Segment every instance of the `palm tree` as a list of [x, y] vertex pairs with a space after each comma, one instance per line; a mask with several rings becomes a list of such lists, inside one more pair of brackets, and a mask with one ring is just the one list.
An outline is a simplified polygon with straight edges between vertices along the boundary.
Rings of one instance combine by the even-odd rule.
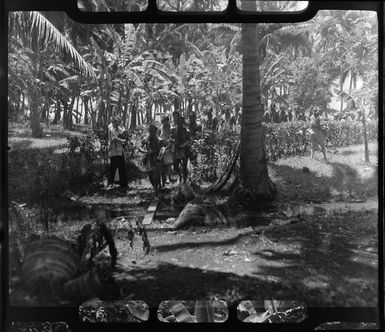
[[[23, 59], [30, 64], [30, 69], [28, 70], [29, 76], [25, 82], [27, 89], [27, 93], [29, 100], [31, 125], [33, 137], [38, 137], [42, 135], [42, 128], [40, 127], [39, 106], [41, 103], [41, 89], [39, 77], [41, 76], [41, 69], [39, 57], [39, 53], [43, 51], [43, 47], [47, 48], [50, 45], [64, 53], [76, 66], [83, 75], [93, 78], [96, 77], [94, 69], [78, 52], [66, 38], [42, 13], [33, 11], [29, 12], [15, 12], [10, 14], [9, 31], [12, 36], [11, 40], [16, 41], [20, 44], [29, 49], [28, 58]], [[15, 78], [11, 76], [11, 80]]]
[[[312, 27], [312, 23], [305, 23], [288, 25], [278, 24], [242, 24], [241, 29], [242, 33], [243, 65], [243, 105], [241, 125], [240, 178], [241, 186], [251, 192], [254, 197], [272, 201], [276, 193], [275, 187], [268, 175], [265, 151], [262, 121], [264, 112], [261, 93], [261, 82], [260, 67], [268, 54], [274, 54], [287, 51], [291, 58], [295, 58], [301, 54], [309, 54], [311, 50], [308, 37]], [[242, 0], [241, 4], [243, 10], [255, 12], [257, 8], [257, 2]], [[236, 32], [240, 30], [239, 26], [228, 24], [217, 24], [211, 28], [228, 29]], [[272, 10], [271, 6], [281, 7], [281, 3], [265, 1], [263, 10]], [[286, 3], [282, 5], [291, 7], [291, 1]]]
[[[271, 200], [275, 197], [276, 190], [274, 185], [270, 179], [268, 173], [265, 153], [264, 136], [262, 122], [264, 111], [261, 96], [260, 58], [258, 54], [258, 42], [257, 38], [258, 34], [258, 29], [256, 24], [242, 24], [242, 40], [243, 54], [242, 58], [243, 66], [243, 98], [241, 128], [240, 175], [241, 186], [249, 191], [256, 199]], [[254, 1], [250, 2], [242, 2], [243, 9], [256, 11], [256, 6]]]

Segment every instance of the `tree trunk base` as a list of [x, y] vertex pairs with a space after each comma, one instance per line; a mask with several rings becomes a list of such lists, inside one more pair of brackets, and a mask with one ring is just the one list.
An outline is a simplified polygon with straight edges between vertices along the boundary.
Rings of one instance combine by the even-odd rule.
[[245, 202], [249, 202], [249, 200], [252, 205], [253, 203], [251, 202], [258, 203], [265, 203], [272, 202], [275, 198], [277, 194], [277, 192], [276, 185], [272, 182], [270, 178], [268, 178], [266, 186], [268, 188], [262, 192], [256, 191], [252, 189], [246, 187], [239, 183], [238, 188], [235, 189], [235, 193], [236, 195], [240, 194], [242, 196], [246, 196], [245, 198]]
[[247, 188], [239, 181], [234, 182], [234, 188], [232, 188], [232, 192], [229, 203], [235, 210], [240, 208], [253, 211], [264, 211], [270, 208], [272, 203], [276, 197], [277, 193], [276, 185], [268, 178], [266, 186], [268, 187], [262, 192], [260, 192]]

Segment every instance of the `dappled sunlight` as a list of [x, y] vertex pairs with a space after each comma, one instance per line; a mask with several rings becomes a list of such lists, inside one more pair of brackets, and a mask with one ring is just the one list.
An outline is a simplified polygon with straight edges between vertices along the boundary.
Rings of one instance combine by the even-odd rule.
[[[10, 226], [9, 294], [12, 305], [39, 306], [64, 304], [79, 305], [90, 299], [113, 300], [143, 300], [153, 309], [163, 300], [203, 301], [219, 299], [234, 308], [245, 299], [284, 299], [301, 301], [310, 307], [364, 307], [375, 305], [378, 288], [378, 148], [377, 57], [378, 23], [374, 15], [363, 12], [322, 10], [310, 22], [249, 24], [209, 23], [82, 24], [72, 21], [65, 12], [16, 11], [9, 14], [8, 57], [8, 182]], [[227, 1], [168, 1], [158, 1], [164, 11], [219, 11]], [[106, 0], [100, 5], [93, 1], [81, 0], [83, 10], [119, 12], [135, 2]], [[258, 2], [257, 10], [295, 11], [301, 9], [298, 2]], [[164, 313], [167, 320], [180, 320], [172, 305]], [[140, 7], [128, 7], [133, 10], [145, 9], [147, 1], [138, 0]], [[132, 308], [142, 318], [143, 306]], [[107, 311], [96, 309], [103, 319]], [[317, 143], [322, 151], [313, 151]], [[52, 243], [46, 251], [43, 243]], [[363, 146], [369, 142], [369, 153]]]
[[326, 162], [322, 160], [316, 160], [309, 157], [290, 157], [290, 158], [278, 160], [275, 164], [279, 166], [287, 166], [292, 168], [298, 170], [302, 171], [304, 167], [309, 168], [310, 172], [314, 173], [318, 177], [324, 176], [325, 177], [333, 177], [333, 167]]
[[[314, 201], [318, 203], [335, 202], [376, 200], [378, 188], [378, 177], [377, 173], [378, 167], [373, 164], [366, 165], [362, 162], [363, 154], [363, 146], [353, 146], [355, 147], [342, 148], [330, 157], [328, 161], [312, 159], [309, 157], [295, 157], [279, 160], [277, 162], [269, 164], [269, 172], [272, 179], [278, 186], [278, 200], [307, 200]], [[354, 151], [354, 154], [350, 154], [346, 156], [342, 154], [344, 150]], [[370, 157], [373, 163], [377, 163], [377, 157], [374, 155]], [[376, 143], [372, 143], [369, 148], [375, 151], [376, 147]]]
[[325, 276], [320, 276], [318, 275], [314, 277], [308, 277], [302, 280], [303, 285], [310, 290], [319, 289], [326, 290], [330, 287], [329, 278]]

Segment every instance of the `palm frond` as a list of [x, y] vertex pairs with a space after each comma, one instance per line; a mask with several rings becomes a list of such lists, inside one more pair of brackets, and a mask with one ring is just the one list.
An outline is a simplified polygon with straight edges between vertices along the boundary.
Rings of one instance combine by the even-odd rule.
[[53, 41], [54, 45], [59, 49], [69, 54], [71, 59], [81, 71], [91, 78], [96, 79], [96, 75], [93, 67], [87, 62], [83, 58], [74, 47], [59, 31], [56, 27], [39, 12], [35, 11], [31, 11], [29, 14], [29, 19], [31, 22], [32, 28], [36, 28], [38, 32], [39, 39], [46, 45], [51, 41]]

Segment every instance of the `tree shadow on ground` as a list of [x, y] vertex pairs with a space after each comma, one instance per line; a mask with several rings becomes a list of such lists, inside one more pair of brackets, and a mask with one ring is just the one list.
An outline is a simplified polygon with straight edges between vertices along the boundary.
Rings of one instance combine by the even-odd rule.
[[345, 164], [333, 162], [328, 162], [327, 165], [332, 167], [332, 174], [330, 177], [321, 175], [320, 177], [316, 172], [305, 172], [301, 169], [295, 168], [285, 165], [269, 164], [275, 178], [279, 178], [275, 182], [277, 186], [278, 194], [278, 198], [297, 200], [302, 201], [306, 200], [323, 201], [327, 201], [336, 197], [336, 192], [340, 194], [347, 193], [352, 197], [337, 197], [351, 200], [357, 197], [367, 197], [377, 195], [378, 185], [378, 178], [377, 171], [372, 174], [369, 178], [362, 179], [359, 175], [356, 169]]
[[[344, 302], [348, 306], [360, 306], [375, 305], [376, 301], [378, 269], [376, 248], [377, 242], [377, 225], [378, 218], [376, 212], [371, 212], [369, 219], [364, 219], [365, 213], [351, 213], [347, 216], [337, 216], [326, 218], [322, 221], [309, 218], [308, 221], [281, 228], [274, 229], [266, 235], [274, 244], [275, 249], [269, 249], [255, 252], [254, 254], [265, 262], [260, 271], [255, 275], [273, 275], [281, 280], [296, 280], [296, 286], [311, 297], [317, 293], [327, 303], [339, 303]], [[364, 221], [367, 225], [361, 225]]]
[[24, 139], [22, 140], [14, 141], [10, 143], [9, 142], [10, 150], [11, 151], [18, 150], [29, 149], [33, 142], [29, 139]]
[[[377, 290], [377, 255], [372, 252], [367, 252], [359, 246], [376, 248], [375, 225], [376, 213], [371, 213], [372, 220], [367, 228], [361, 225], [364, 214], [352, 214], [353, 224], [343, 231], [339, 230], [348, 220], [346, 215], [339, 220], [317, 220], [280, 227], [273, 229], [264, 235], [270, 245], [262, 247], [261, 238], [249, 237], [258, 242], [254, 247], [253, 272], [245, 275], [238, 274], [236, 269], [233, 273], [189, 267], [187, 259], [184, 266], [162, 262], [154, 267], [136, 267], [128, 269], [121, 266], [119, 272], [124, 276], [120, 281], [126, 295], [134, 293], [135, 299], [142, 299], [152, 306], [165, 299], [183, 300], [205, 299], [214, 295], [229, 302], [230, 306], [236, 305], [240, 300], [261, 299], [279, 299], [303, 301], [307, 306], [376, 306]], [[162, 250], [173, 250], [190, 248], [192, 246], [214, 247], [219, 252], [222, 245], [233, 244], [247, 239], [249, 234], [245, 234], [224, 241], [201, 243], [161, 246]]]
[[[357, 154], [357, 150], [351, 149], [353, 150], [346, 150], [340, 151], [337, 153], [343, 156], [357, 155], [355, 154]], [[373, 150], [369, 148], [369, 155], [378, 156], [378, 152], [377, 150], [373, 151]]]
[[255, 231], [251, 231], [243, 234], [237, 234], [239, 235], [224, 240], [214, 241], [202, 241], [188, 242], [169, 244], [155, 246], [151, 248], [159, 252], [164, 252], [182, 249], [187, 249], [201, 247], [217, 247], [223, 245], [229, 245], [238, 243], [242, 238], [244, 238], [249, 235], [255, 233]]
[[[142, 269], [133, 269], [129, 270], [130, 278], [117, 281], [127, 295], [134, 293], [135, 299], [142, 299], [150, 306], [157, 306], [162, 300], [185, 300], [208, 299], [212, 296], [216, 296], [227, 301], [229, 306], [236, 306], [241, 300], [245, 300], [257, 298], [287, 298], [296, 299], [299, 294], [281, 284], [270, 281], [263, 278], [248, 276], [240, 276], [234, 273], [229, 273], [199, 269], [167, 263], [161, 263], [156, 268]], [[125, 272], [123, 269], [117, 272]]]

